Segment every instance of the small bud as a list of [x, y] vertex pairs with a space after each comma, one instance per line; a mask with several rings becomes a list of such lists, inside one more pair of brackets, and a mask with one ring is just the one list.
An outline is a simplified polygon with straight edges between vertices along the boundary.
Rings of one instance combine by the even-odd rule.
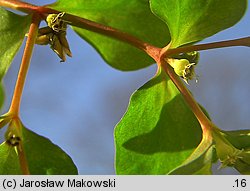
[[10, 145], [11, 146], [18, 146], [20, 144], [21, 140], [22, 139], [14, 134], [8, 133], [10, 134], [6, 135], [6, 143]]
[[67, 26], [66, 22], [62, 19], [65, 13], [61, 13], [57, 14], [49, 14], [46, 19], [46, 21], [48, 25], [47, 27], [40, 28], [38, 32], [38, 36], [36, 40], [36, 44], [43, 45], [51, 44], [50, 48], [61, 58], [61, 62], [65, 62], [66, 58], [66, 55], [72, 57], [72, 55], [68, 42], [66, 38], [66, 32]]
[[65, 53], [63, 47], [60, 42], [57, 35], [52, 35], [50, 39], [51, 43], [50, 41], [51, 46], [50, 48], [62, 59], [61, 62], [65, 62], [66, 58]]
[[221, 167], [219, 168], [223, 168], [229, 166], [234, 166], [238, 160], [242, 158], [241, 155], [243, 152], [243, 150], [235, 150], [235, 151], [231, 153], [227, 153], [228, 155], [222, 160], [221, 161]]
[[21, 122], [18, 120], [12, 120], [9, 124], [9, 125], [5, 134], [5, 139], [7, 144], [10, 144], [8, 145], [15, 147], [13, 146], [18, 146], [20, 144], [21, 140]]
[[46, 45], [50, 43], [50, 39], [48, 35], [44, 34], [45, 35], [38, 36], [35, 43], [39, 45]]
[[194, 69], [195, 65], [196, 67], [196, 63], [190, 63], [189, 60], [185, 59], [172, 59], [167, 62], [173, 67], [175, 72], [178, 76], [182, 77], [184, 81], [188, 84], [188, 80], [191, 80], [196, 77], [196, 76]]
[[62, 46], [65, 53], [70, 57], [72, 57], [72, 52], [71, 54], [70, 48], [68, 42], [66, 38], [66, 32], [64, 31], [65, 32], [60, 32], [58, 35], [59, 40]]
[[[50, 27], [46, 26], [48, 27], [43, 27], [38, 30], [38, 34], [36, 40], [36, 42], [35, 43], [39, 45], [46, 45], [50, 43], [49, 34], [51, 34], [53, 31]], [[28, 34], [25, 35], [28, 36]]]
[[46, 21], [48, 25], [52, 30], [53, 28], [53, 31], [57, 32], [66, 31], [67, 27], [66, 21], [65, 23], [62, 19], [62, 17], [63, 17], [65, 13], [63, 12], [64, 13], [54, 14], [49, 14], [46, 19]]

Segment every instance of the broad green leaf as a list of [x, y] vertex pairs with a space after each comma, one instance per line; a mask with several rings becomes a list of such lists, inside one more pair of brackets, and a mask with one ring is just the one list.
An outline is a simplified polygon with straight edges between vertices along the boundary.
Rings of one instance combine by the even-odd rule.
[[14, 147], [11, 146], [5, 142], [3, 142], [0, 146], [0, 174], [3, 175], [21, 174], [22, 174], [19, 163], [19, 158], [18, 160], [17, 152], [16, 152]]
[[62, 174], [60, 175], [70, 174], [74, 175], [78, 174], [77, 169], [72, 160], [61, 148], [54, 144], [48, 139], [44, 137], [40, 136], [24, 127], [22, 129], [23, 143], [29, 167], [30, 173], [33, 174], [38, 174], [57, 175]]
[[175, 48], [176, 47], [186, 44], [196, 42], [213, 35], [218, 32], [232, 26], [238, 22], [244, 14], [246, 9], [247, 4], [247, 0], [150, 0], [151, 9], [153, 13], [163, 20], [168, 26], [170, 31], [172, 42], [171, 47]]
[[[200, 169], [193, 174], [195, 175], [211, 175], [212, 174], [211, 167], [212, 169], [212, 164], [210, 161], [206, 164]], [[211, 150], [209, 150], [208, 153], [210, 153]], [[211, 154], [207, 154], [209, 155]]]
[[226, 135], [225, 136], [231, 143], [232, 144], [237, 148], [240, 149], [245, 149], [250, 148], [250, 130], [237, 130], [233, 131], [224, 131], [222, 132]]
[[183, 164], [168, 174], [180, 174], [184, 175], [197, 174], [195, 175], [202, 174], [212, 174], [212, 173], [211, 169], [213, 160], [215, 157], [215, 148], [212, 142], [212, 140], [207, 140], [205, 138], [190, 156], [188, 159], [183, 162]]
[[25, 35], [28, 31], [28, 28], [31, 21], [30, 16], [21, 16], [8, 11], [0, 7], [0, 60], [0, 82], [7, 71], [14, 57], [22, 43], [23, 39]]
[[[75, 15], [109, 26], [113, 27], [130, 34], [144, 41], [160, 47], [165, 46], [170, 41], [170, 37], [167, 26], [150, 11], [148, 0], [99, 0], [95, 1], [81, 0], [72, 1], [64, 0], [58, 0], [56, 4], [50, 5], [54, 9]], [[122, 70], [136, 70], [148, 66], [154, 62], [151, 58], [141, 51], [132, 46], [120, 41], [95, 33], [80, 28], [72, 27], [80, 36], [91, 44], [101, 55], [106, 62], [113, 67]]]
[[116, 172], [119, 174], [166, 174], [177, 167], [182, 164], [198, 145], [201, 140], [201, 131], [200, 126], [195, 117], [174, 85], [164, 72], [160, 72], [157, 76], [152, 79], [136, 91], [132, 96], [126, 113], [115, 129], [116, 157]]

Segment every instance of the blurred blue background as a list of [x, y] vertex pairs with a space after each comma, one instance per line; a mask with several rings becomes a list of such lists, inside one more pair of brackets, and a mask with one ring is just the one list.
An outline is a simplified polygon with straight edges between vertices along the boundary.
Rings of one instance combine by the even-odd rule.
[[[77, 166], [80, 174], [114, 174], [114, 156], [115, 152], [113, 132], [114, 128], [126, 110], [130, 95], [152, 77], [156, 71], [156, 67], [152, 66], [139, 71], [129, 72], [122, 72], [114, 69], [107, 65], [93, 48], [69, 29], [67, 35], [74, 58], [67, 58], [66, 63], [60, 63], [58, 57], [50, 50], [49, 46], [36, 46], [34, 52], [24, 91], [21, 108], [21, 118], [26, 127], [43, 136], [47, 137], [69, 154]], [[196, 72], [199, 76], [199, 83], [193, 82], [188, 86], [198, 101], [206, 108], [214, 122], [221, 128], [225, 130], [242, 129], [250, 129], [250, 109], [249, 105], [250, 87], [248, 83], [250, 71], [250, 48], [242, 47], [234, 47], [201, 52], [201, 58]], [[248, 11], [244, 18], [235, 26], [203, 41], [202, 43], [250, 36], [250, 12]], [[5, 112], [10, 103], [23, 50], [22, 46], [4, 80], [6, 91]], [[219, 163], [214, 168], [215, 174], [237, 174], [237, 172], [231, 169], [218, 170]], [[39, 5], [51, 3], [54, 1], [40, 1], [30, 0], [29, 2]]]

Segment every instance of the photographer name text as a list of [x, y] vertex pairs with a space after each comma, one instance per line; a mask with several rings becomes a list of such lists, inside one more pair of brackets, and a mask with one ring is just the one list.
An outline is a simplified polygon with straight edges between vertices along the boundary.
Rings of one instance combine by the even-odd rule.
[[47, 179], [43, 180], [28, 180], [22, 179], [21, 182], [17, 182], [17, 186], [21, 187], [22, 188], [46, 188], [44, 187], [53, 188], [63, 187], [67, 186], [69, 188], [82, 188], [86, 187], [91, 188], [89, 187], [97, 188], [95, 187], [106, 188], [114, 188], [115, 186], [115, 179], [99, 180], [90, 180], [78, 179], [80, 180], [73, 178], [75, 179], [59, 180], [51, 180]]

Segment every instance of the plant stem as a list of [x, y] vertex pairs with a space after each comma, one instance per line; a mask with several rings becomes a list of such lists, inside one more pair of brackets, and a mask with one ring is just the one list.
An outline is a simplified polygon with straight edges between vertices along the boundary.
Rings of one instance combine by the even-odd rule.
[[74, 26], [82, 28], [95, 32], [120, 40], [128, 43], [144, 51], [149, 54], [149, 55], [154, 57], [155, 53], [159, 53], [161, 49], [154, 46], [148, 43], [144, 42], [133, 36], [114, 28], [97, 23], [80, 17], [69, 14], [67, 14], [62, 18], [73, 26]]
[[17, 0], [0, 0], [0, 6], [1, 6], [9, 8], [23, 12], [31, 14], [32, 13], [37, 13], [39, 14], [57, 12], [59, 11], [52, 10], [48, 8], [34, 5], [24, 2]]
[[225, 47], [236, 46], [250, 46], [250, 37], [244, 37], [246, 38], [241, 38], [232, 40], [216, 42], [212, 43], [202, 44], [197, 45], [185, 46], [179, 48], [173, 49], [162, 49], [160, 57], [160, 64], [163, 68], [170, 78], [174, 83], [184, 98], [201, 125], [201, 127], [203, 131], [203, 133], [208, 130], [215, 129], [217, 128], [213, 125], [213, 124], [207, 117], [201, 109], [193, 97], [190, 92], [175, 73], [172, 68], [167, 62], [166, 64], [165, 58], [170, 57], [168, 56], [186, 52], [190, 52], [195, 51], [212, 49]]
[[14, 117], [18, 117], [19, 115], [20, 106], [21, 98], [28, 70], [29, 67], [32, 54], [38, 31], [38, 29], [40, 21], [40, 17], [36, 14], [34, 14], [32, 18], [32, 23], [31, 23], [26, 44], [23, 55], [19, 71], [15, 87], [13, 95], [12, 100], [8, 113], [14, 116]]
[[211, 130], [212, 126], [213, 126], [211, 122], [204, 113], [201, 109], [200, 107], [193, 97], [190, 92], [183, 83], [180, 79], [175, 73], [170, 65], [164, 61], [161, 61], [161, 64], [160, 64], [164, 70], [168, 75], [170, 78], [174, 83], [182, 95], [189, 106], [199, 122], [201, 126], [203, 133], [209, 130]]
[[[145, 52], [155, 60], [159, 66], [161, 65], [182, 94], [194, 113], [201, 124], [211, 124], [210, 120], [206, 116], [202, 111], [192, 96], [189, 91], [179, 78], [173, 71], [171, 67], [163, 61], [163, 64], [161, 58], [166, 58], [172, 55], [187, 52], [212, 49], [225, 47], [236, 46], [250, 46], [250, 37], [211, 43], [195, 45], [185, 46], [173, 49], [169, 49], [169, 46], [161, 49], [150, 44], [146, 42], [144, 42], [133, 36], [114, 28], [97, 23], [74, 15], [69, 14], [65, 14], [63, 18], [65, 21], [74, 26], [89, 30], [95, 32], [120, 40], [128, 43], [132, 45]], [[11, 106], [9, 112], [12, 112], [18, 115], [20, 105], [20, 101], [25, 79], [27, 72], [30, 60], [31, 55], [35, 40], [37, 31], [34, 33], [30, 32], [37, 30], [38, 21], [36, 27], [34, 22], [31, 26], [30, 31], [25, 50], [20, 70], [18, 77], [16, 86]], [[41, 17], [46, 18], [47, 15], [53, 13], [59, 13], [59, 11], [44, 7], [40, 6], [37, 6], [20, 1], [14, 0], [0, 0], [0, 6], [3, 6], [17, 10], [28, 13], [33, 13], [40, 14]]]
[[6, 137], [6, 142], [7, 142], [9, 146], [14, 148], [18, 156], [20, 166], [22, 173], [22, 174], [26, 175], [30, 174], [29, 169], [28, 162], [25, 155], [25, 152], [23, 143], [24, 139], [22, 134], [23, 126], [19, 118], [17, 117], [12, 117], [12, 118], [7, 129], [5, 139]]
[[[17, 147], [17, 150], [18, 154], [19, 162], [22, 172], [24, 175], [28, 175], [30, 174], [28, 162], [26, 157], [23, 144], [23, 140], [21, 139], [20, 143]], [[23, 126], [19, 118], [15, 118], [12, 120], [15, 120], [15, 124], [14, 128], [18, 128], [18, 129], [21, 133]]]
[[169, 55], [173, 55], [181, 53], [188, 52], [204, 50], [219, 48], [235, 46], [246, 46], [250, 47], [250, 37], [244, 37], [246, 38], [241, 38], [232, 40], [228, 40], [224, 41], [209, 43], [205, 44], [201, 44], [195, 45], [185, 46], [173, 49], [169, 49], [164, 53], [165, 57], [168, 57]]
[[[69, 14], [65, 14], [63, 18], [65, 21], [73, 26], [79, 27], [85, 29], [105, 35], [122, 41], [130, 44], [145, 52], [150, 56], [155, 59], [159, 54], [161, 49], [154, 46], [148, 43], [144, 42], [133, 36], [114, 28], [97, 23], [74, 15]], [[44, 7], [38, 6], [37, 6], [20, 1], [8, 0], [0, 0], [0, 6], [2, 6], [28, 13], [37, 13], [39, 14], [45, 19], [48, 14], [55, 13], [59, 13], [59, 11]]]
[[[114, 28], [97, 23], [74, 15], [69, 14], [65, 14], [63, 18], [64, 20], [73, 26], [79, 27], [111, 37], [128, 43], [144, 51], [156, 61], [159, 56], [161, 49], [150, 44], [142, 41], [135, 37], [119, 30]], [[204, 44], [185, 46], [173, 49], [169, 49], [164, 52], [165, 57], [169, 57], [169, 55], [179, 54], [179, 53], [196, 51], [227, 47], [234, 46], [250, 46], [250, 37], [243, 38], [218, 42]], [[48, 14], [55, 13], [59, 13], [59, 11], [52, 9], [46, 7], [33, 5], [31, 4], [16, 0], [0, 0], [0, 6], [2, 6], [28, 13], [37, 13], [41, 15], [45, 19]]]
[[17, 150], [18, 154], [19, 162], [23, 175], [30, 175], [30, 171], [29, 170], [27, 161], [24, 151], [23, 145], [21, 142], [21, 144], [17, 146]]

